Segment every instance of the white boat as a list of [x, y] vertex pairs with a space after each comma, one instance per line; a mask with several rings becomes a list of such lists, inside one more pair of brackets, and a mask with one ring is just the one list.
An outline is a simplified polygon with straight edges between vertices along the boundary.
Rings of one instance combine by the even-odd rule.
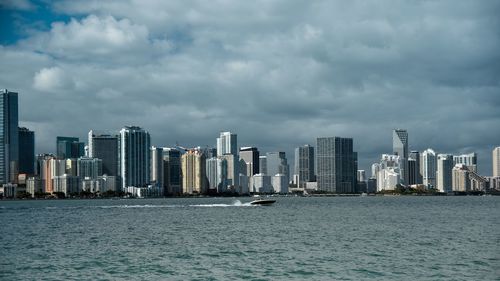
[[249, 203], [252, 205], [261, 205], [266, 206], [271, 205], [276, 202], [276, 200], [268, 199], [257, 199], [259, 200], [255, 200]]

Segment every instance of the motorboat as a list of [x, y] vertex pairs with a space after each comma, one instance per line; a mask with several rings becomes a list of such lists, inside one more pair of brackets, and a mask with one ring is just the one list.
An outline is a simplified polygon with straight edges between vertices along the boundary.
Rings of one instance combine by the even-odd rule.
[[252, 205], [259, 205], [266, 206], [271, 205], [276, 202], [276, 200], [268, 199], [259, 199], [255, 200], [249, 203]]

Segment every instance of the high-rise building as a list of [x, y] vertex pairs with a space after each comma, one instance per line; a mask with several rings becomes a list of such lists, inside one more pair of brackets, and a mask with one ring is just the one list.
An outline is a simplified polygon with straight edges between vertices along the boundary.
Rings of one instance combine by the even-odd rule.
[[102, 160], [97, 158], [82, 157], [77, 159], [77, 176], [79, 176], [82, 180], [86, 178], [92, 179], [96, 179], [103, 174], [102, 171]]
[[222, 193], [225, 192], [228, 184], [227, 181], [227, 171], [228, 169], [227, 164], [227, 160], [222, 158], [213, 157], [206, 160], [206, 171], [208, 182], [208, 188], [218, 193]]
[[129, 187], [146, 187], [150, 181], [150, 134], [141, 128], [136, 126], [127, 126], [120, 130], [120, 174], [122, 181], [122, 189], [125, 190]]
[[78, 158], [85, 155], [85, 144], [79, 141], [79, 138], [73, 137], [69, 137], [57, 136], [56, 141], [57, 157], [61, 159], [74, 158]]
[[378, 163], [373, 163], [371, 167], [371, 178], [375, 178], [375, 180], [378, 176], [378, 174], [380, 170], [380, 164]]
[[17, 179], [19, 164], [19, 144], [18, 111], [18, 93], [9, 91], [4, 89], [0, 91], [0, 184], [15, 183]]
[[52, 179], [53, 185], [53, 192], [61, 192], [65, 194], [65, 196], [67, 196], [73, 193], [79, 193], [80, 191], [80, 177], [76, 176], [72, 176], [67, 174], [62, 174], [64, 175], [52, 177], [54, 178]]
[[34, 132], [24, 127], [20, 127], [19, 130], [19, 173], [22, 174], [35, 175], [35, 136]]
[[271, 177], [271, 183], [273, 188], [273, 192], [275, 193], [284, 194], [288, 193], [288, 180], [285, 174], [276, 174]]
[[355, 165], [356, 160], [354, 151], [353, 150], [353, 138], [329, 137], [317, 138], [317, 176], [318, 190], [327, 192], [342, 193], [354, 193], [357, 185]]
[[164, 170], [165, 164], [163, 158], [163, 149], [162, 147], [158, 147], [152, 146], [151, 149], [151, 159], [150, 170], [151, 172], [150, 177], [150, 181], [158, 186], [164, 187]]
[[368, 179], [366, 179], [366, 175], [365, 170], [357, 170], [357, 181], [360, 182], [364, 182]]
[[202, 194], [206, 192], [206, 169], [205, 156], [200, 151], [196, 150], [191, 150], [181, 156], [182, 176], [182, 193], [187, 194]]
[[399, 155], [395, 155], [383, 154], [380, 161], [379, 165], [379, 169], [377, 177], [377, 191], [390, 190], [394, 190], [398, 185], [402, 183], [401, 172], [400, 166], [402, 166], [401, 162], [401, 158]]
[[259, 168], [260, 174], [268, 175], [267, 174], [267, 156], [259, 156]]
[[436, 182], [437, 189], [441, 192], [447, 192], [447, 193], [452, 191], [452, 171], [454, 166], [453, 161], [453, 155], [447, 154], [438, 154], [437, 157], [437, 174], [436, 172], [437, 178]]
[[181, 153], [178, 149], [172, 148], [163, 148], [163, 158], [165, 163], [168, 167], [168, 176], [167, 187], [164, 195], [178, 195], [182, 193], [182, 189], [181, 186], [182, 182], [181, 163]]
[[39, 172], [41, 177], [42, 184], [42, 188], [45, 192], [50, 193], [55, 192], [53, 184], [53, 178], [66, 174], [66, 160], [61, 159], [57, 159], [54, 155], [39, 155], [37, 160], [40, 168]]
[[492, 173], [493, 177], [500, 177], [500, 147], [497, 147], [493, 150], [492, 155], [492, 161], [493, 161], [492, 165], [493, 171]]
[[435, 188], [436, 186], [436, 178], [437, 164], [437, 160], [435, 151], [429, 148], [422, 152], [422, 153], [420, 157], [420, 166], [423, 184], [429, 188]]
[[119, 172], [119, 137], [118, 135], [91, 130], [88, 135], [88, 145], [89, 151], [88, 156], [92, 158], [98, 158], [102, 160], [102, 173], [109, 176], [118, 176]]
[[271, 176], [268, 176], [264, 174], [255, 174], [257, 175], [253, 175], [250, 179], [250, 188], [249, 192], [252, 193], [271, 193], [272, 189]]
[[237, 135], [230, 132], [221, 132], [219, 138], [217, 138], [217, 156], [221, 156], [225, 154], [229, 154], [238, 155], [237, 139]]
[[310, 182], [315, 181], [315, 169], [314, 162], [315, 164], [314, 153], [314, 147], [307, 144], [300, 147], [295, 148], [295, 173], [298, 177], [297, 183], [297, 187], [302, 188], [306, 188], [306, 182]]
[[411, 185], [422, 184], [422, 177], [420, 173], [420, 153], [417, 151], [411, 151], [408, 157], [408, 185]]
[[478, 172], [477, 165], [477, 154], [475, 153], [468, 153], [470, 154], [465, 154], [454, 156], [453, 157], [454, 164], [462, 164], [466, 165], [469, 171]]
[[259, 150], [255, 147], [241, 147], [240, 150], [239, 155], [240, 153], [240, 159], [244, 160], [245, 162], [249, 167], [249, 171], [246, 173], [249, 177], [260, 172], [259, 159], [260, 154]]
[[455, 191], [462, 192], [466, 192], [470, 190], [469, 170], [465, 164], [456, 164], [452, 170], [452, 190]]
[[289, 174], [289, 167], [286, 156], [285, 152], [268, 152], [267, 154], [266, 152], [267, 166], [267, 173], [269, 176], [273, 176], [277, 174], [284, 174], [286, 178], [287, 182], [288, 182], [290, 177]]
[[238, 157], [237, 155], [229, 154], [225, 154], [221, 156], [220, 157], [220, 158], [225, 159], [227, 167], [227, 185], [236, 188], [239, 186], [239, 164]]
[[400, 129], [393, 129], [393, 151], [394, 155], [399, 155], [401, 162], [401, 173], [403, 184], [408, 185], [409, 181], [408, 164], [408, 134], [406, 130]]

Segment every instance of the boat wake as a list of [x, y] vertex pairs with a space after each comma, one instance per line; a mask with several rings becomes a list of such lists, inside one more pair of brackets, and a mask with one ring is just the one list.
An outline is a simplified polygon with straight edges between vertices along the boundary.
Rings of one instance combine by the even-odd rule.
[[143, 205], [120, 205], [98, 206], [95, 207], [103, 209], [122, 208], [176, 208], [197, 207], [243, 207], [252, 206], [249, 202], [247, 203], [243, 203], [239, 200], [235, 200], [230, 204], [201, 204], [179, 205], [153, 205], [149, 204]]
[[247, 203], [243, 203], [239, 200], [235, 200], [232, 204], [202, 204], [188, 205], [191, 207], [247, 207], [252, 206], [249, 202]]

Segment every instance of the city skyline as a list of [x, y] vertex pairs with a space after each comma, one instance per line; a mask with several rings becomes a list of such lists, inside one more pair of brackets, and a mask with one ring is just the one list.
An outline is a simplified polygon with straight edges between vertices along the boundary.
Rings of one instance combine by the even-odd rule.
[[[36, 152], [55, 152], [53, 136], [73, 136], [85, 141], [87, 131], [117, 129], [125, 125], [139, 125], [152, 133], [152, 146], [172, 145], [178, 142], [186, 146], [213, 145], [214, 132], [231, 131], [238, 133], [240, 146], [256, 146], [261, 152], [283, 151], [287, 154], [289, 163], [293, 163], [294, 149], [305, 144], [314, 144], [316, 137], [337, 135], [354, 139], [360, 168], [366, 170], [384, 154], [392, 152], [390, 131], [396, 128], [405, 128], [409, 133], [408, 149], [419, 151], [431, 148], [438, 153], [463, 154], [474, 152], [478, 154], [479, 173], [491, 174], [491, 151], [500, 137], [495, 125], [500, 123], [499, 85], [497, 76], [500, 40], [496, 31], [498, 3], [445, 1], [406, 3], [325, 1], [293, 3], [284, 8], [280, 2], [252, 3], [220, 3], [218, 10], [202, 2], [186, 3], [132, 3], [87, 5], [79, 1], [58, 1], [51, 3], [40, 1], [2, 1], [2, 25], [5, 31], [0, 39], [0, 87], [19, 93], [20, 125], [36, 132]], [[160, 17], [150, 16], [158, 13], [170, 16]]]

